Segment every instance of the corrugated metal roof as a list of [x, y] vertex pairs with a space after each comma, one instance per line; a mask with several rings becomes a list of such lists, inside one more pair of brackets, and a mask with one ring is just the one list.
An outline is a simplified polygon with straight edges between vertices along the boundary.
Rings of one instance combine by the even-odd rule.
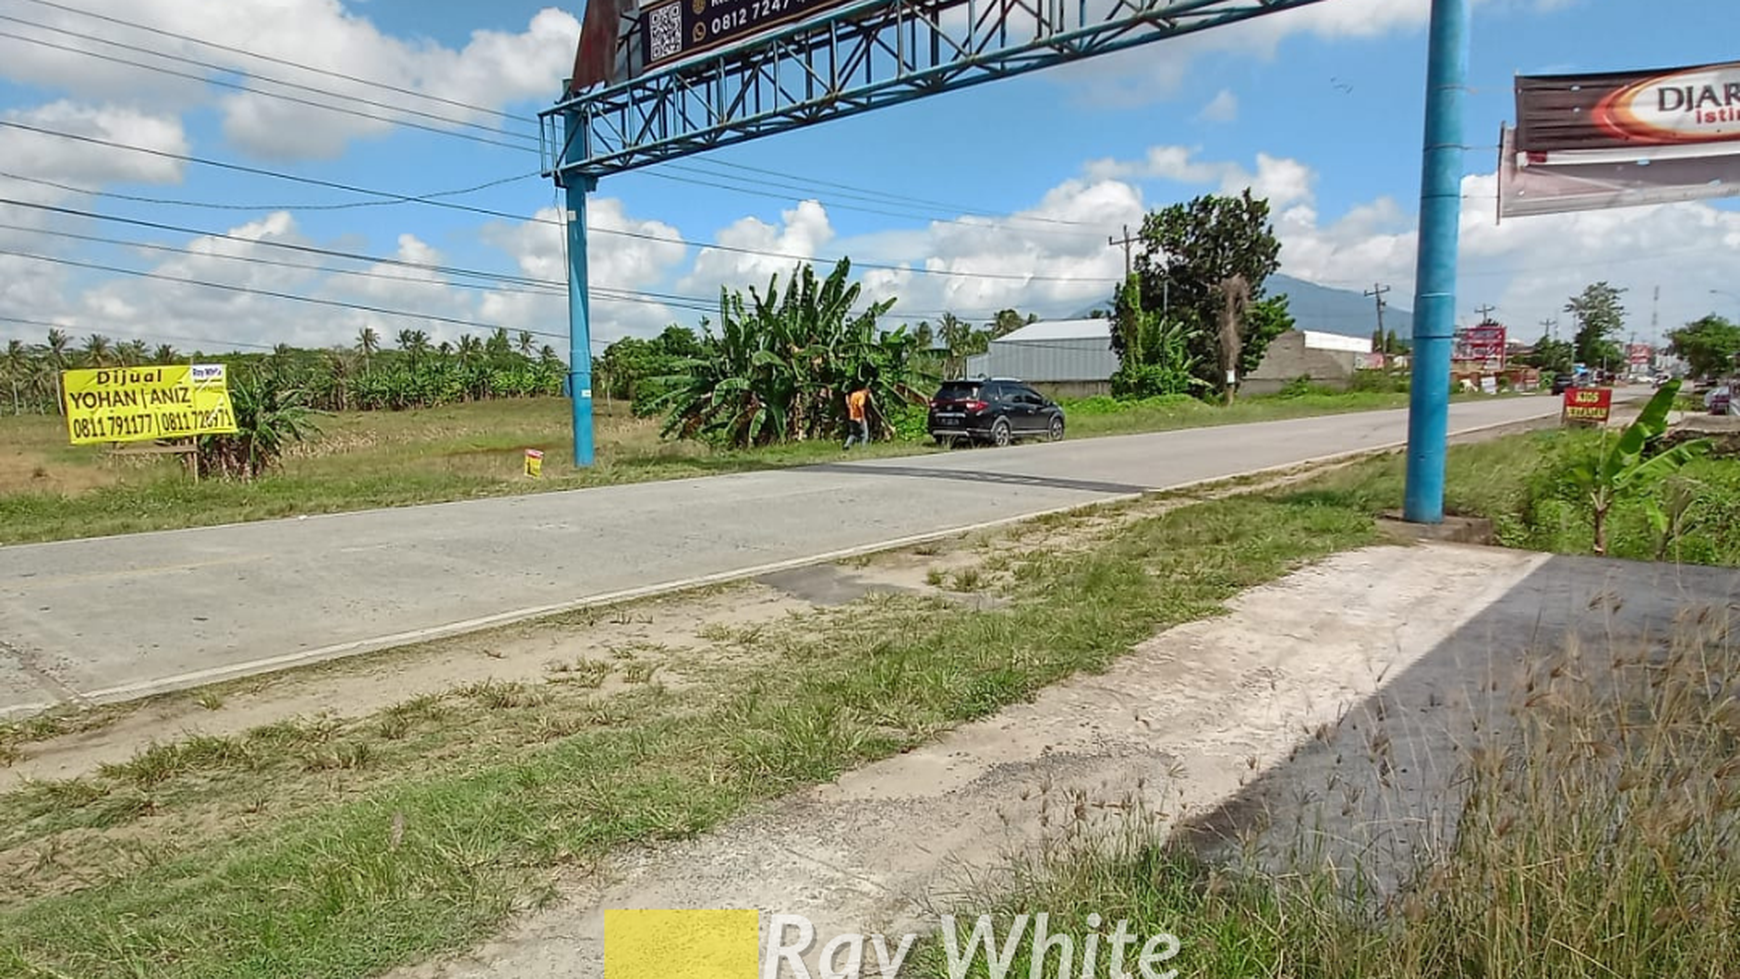
[[1013, 343], [1070, 340], [1097, 340], [1109, 342], [1112, 321], [1108, 319], [1090, 319], [1080, 320], [1041, 321], [1028, 325], [992, 342], [995, 343]]

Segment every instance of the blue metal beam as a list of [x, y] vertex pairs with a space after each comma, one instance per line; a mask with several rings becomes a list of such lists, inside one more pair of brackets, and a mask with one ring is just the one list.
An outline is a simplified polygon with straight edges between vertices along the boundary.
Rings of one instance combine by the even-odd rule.
[[1404, 518], [1412, 523], [1437, 524], [1443, 522], [1450, 376], [1454, 340], [1462, 180], [1464, 167], [1463, 104], [1469, 54], [1470, 0], [1432, 0], [1418, 258]]
[[542, 114], [546, 174], [565, 184], [575, 178], [593, 179], [846, 116], [1312, 4], [1323, 0], [866, 0], [737, 45], [665, 67], [617, 85], [563, 101]]

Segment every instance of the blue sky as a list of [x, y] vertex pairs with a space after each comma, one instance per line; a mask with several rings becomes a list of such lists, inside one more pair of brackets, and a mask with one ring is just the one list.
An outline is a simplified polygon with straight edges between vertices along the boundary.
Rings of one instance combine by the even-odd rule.
[[[865, 285], [914, 321], [948, 310], [976, 318], [1005, 306], [1064, 316], [1102, 299], [1123, 263], [1105, 239], [1152, 208], [1201, 193], [1252, 185], [1274, 200], [1287, 273], [1334, 287], [1389, 283], [1395, 304], [1411, 305], [1425, 46], [1425, 0], [1327, 0], [1304, 10], [837, 122], [604, 181], [593, 201], [593, 226], [763, 251], [953, 269], [961, 276], [868, 272]], [[190, 202], [150, 205], [0, 178], [0, 196], [234, 235], [241, 243], [0, 206], [0, 249], [548, 333], [559, 349], [566, 311], [560, 296], [459, 288], [453, 276], [419, 269], [376, 268], [400, 280], [331, 274], [332, 268], [368, 268], [247, 243], [262, 239], [558, 281], [562, 243], [551, 226], [410, 205], [319, 210], [364, 199], [340, 191], [95, 147], [0, 127], [0, 171], [80, 188]], [[1647, 337], [1653, 310], [1666, 328], [1714, 308], [1740, 315], [1740, 283], [1731, 283], [1740, 219], [1731, 205], [1693, 204], [1493, 223], [1492, 181], [1499, 125], [1512, 117], [1514, 73], [1666, 67], [1733, 58], [1722, 31], [1723, 0], [1659, 0], [1641, 17], [1636, 6], [1591, 0], [1487, 0], [1476, 5], [1469, 113], [1462, 315], [1485, 303], [1530, 338], [1581, 284], [1601, 278], [1629, 288], [1634, 330]], [[528, 134], [571, 62], [579, 7], [441, 0], [67, 0], [64, 10], [27, 0], [4, 0], [0, 30], [217, 79], [243, 79], [86, 40], [100, 37], [445, 116]], [[398, 128], [0, 37], [0, 118], [334, 182], [415, 194], [464, 188], [536, 171], [536, 154], [412, 129]], [[73, 333], [258, 343], [344, 342], [365, 325], [389, 334], [413, 326], [450, 338], [470, 327], [181, 285], [0, 254], [0, 316], [62, 324]], [[790, 260], [669, 245], [594, 234], [594, 281], [638, 301], [600, 299], [594, 310], [601, 341], [701, 315], [646, 298], [645, 292], [703, 297], [789, 269]], [[506, 120], [90, 18], [91, 11], [510, 114]], [[535, 176], [451, 200], [527, 218], [553, 207], [553, 188]], [[301, 270], [55, 238], [48, 229], [324, 267]], [[818, 180], [950, 206], [850, 200]], [[1003, 225], [949, 223], [969, 212], [1016, 216]], [[720, 163], [777, 170], [796, 191]], [[40, 339], [42, 328], [0, 321], [0, 335]], [[750, 186], [760, 196], [695, 185], [696, 179]], [[1076, 282], [1021, 283], [1026, 273]]]

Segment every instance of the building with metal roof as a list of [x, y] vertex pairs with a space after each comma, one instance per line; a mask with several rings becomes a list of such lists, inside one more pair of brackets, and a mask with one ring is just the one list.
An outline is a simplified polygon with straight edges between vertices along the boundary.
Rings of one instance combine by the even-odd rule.
[[973, 377], [1019, 378], [1055, 396], [1078, 397], [1109, 393], [1111, 376], [1118, 370], [1119, 362], [1110, 345], [1112, 321], [1105, 319], [1037, 321], [992, 341], [987, 353], [968, 358], [966, 373]]

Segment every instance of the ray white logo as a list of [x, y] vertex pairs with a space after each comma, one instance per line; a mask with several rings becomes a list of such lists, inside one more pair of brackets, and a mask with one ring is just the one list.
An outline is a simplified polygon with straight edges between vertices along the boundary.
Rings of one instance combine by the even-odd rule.
[[[940, 934], [948, 979], [984, 976], [990, 979], [1090, 979], [1103, 973], [1115, 979], [1177, 979], [1177, 970], [1163, 967], [1181, 951], [1180, 941], [1169, 933], [1138, 938], [1125, 920], [1119, 920], [1109, 934], [1103, 934], [1101, 915], [1087, 915], [1087, 933], [1052, 932], [1049, 914], [1017, 915], [999, 940], [997, 923], [988, 915], [979, 916], [963, 940], [960, 922], [953, 916], [942, 916]], [[895, 940], [881, 935], [840, 934], [819, 945], [814, 923], [798, 915], [774, 915], [770, 921], [762, 961], [762, 979], [900, 979], [920, 938], [912, 933]], [[804, 959], [814, 953], [815, 973]], [[1020, 970], [1024, 950], [1027, 967]]]

